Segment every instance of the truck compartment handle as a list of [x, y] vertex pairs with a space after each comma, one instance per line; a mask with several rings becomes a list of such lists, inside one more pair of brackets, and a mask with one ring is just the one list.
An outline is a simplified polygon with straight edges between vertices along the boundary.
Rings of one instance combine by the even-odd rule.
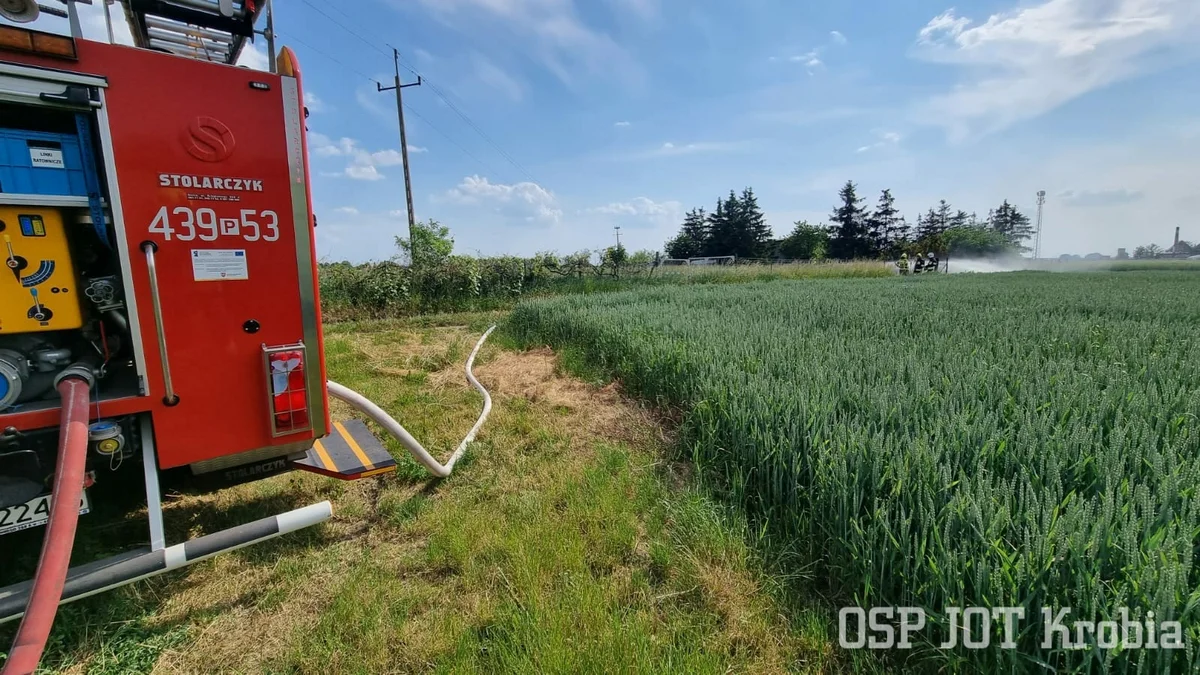
[[141, 248], [146, 258], [156, 335], [159, 348], [164, 386], [163, 403], [168, 406], [178, 405], [179, 399], [174, 389], [169, 362], [157, 274], [155, 257], [158, 245], [151, 241], [146, 241], [141, 244]]

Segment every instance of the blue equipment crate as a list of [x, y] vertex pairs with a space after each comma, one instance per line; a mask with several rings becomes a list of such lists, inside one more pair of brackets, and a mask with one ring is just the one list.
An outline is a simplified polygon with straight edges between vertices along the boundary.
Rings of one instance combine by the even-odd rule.
[[0, 193], [88, 196], [84, 166], [78, 137], [71, 134], [48, 133], [13, 129], [0, 129]]

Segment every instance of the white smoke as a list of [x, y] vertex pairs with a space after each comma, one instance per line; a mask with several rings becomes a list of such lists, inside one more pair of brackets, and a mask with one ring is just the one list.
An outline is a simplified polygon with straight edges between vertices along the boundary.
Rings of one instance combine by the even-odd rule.
[[1059, 272], [1082, 272], [1107, 270], [1122, 262], [1117, 260], [1080, 260], [1034, 259], [1013, 256], [998, 258], [949, 258], [948, 269], [950, 274], [973, 273], [992, 273], [1026, 271]]
[[1019, 271], [1035, 268], [1030, 261], [1019, 258], [993, 259], [956, 259], [952, 257], [948, 263], [948, 270], [950, 274], [967, 273], [994, 273]]

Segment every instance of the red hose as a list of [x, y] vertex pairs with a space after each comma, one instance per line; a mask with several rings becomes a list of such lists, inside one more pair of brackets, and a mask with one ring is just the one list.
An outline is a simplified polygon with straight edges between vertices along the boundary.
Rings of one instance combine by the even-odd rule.
[[40, 662], [62, 595], [71, 557], [83, 488], [88, 441], [88, 406], [90, 395], [89, 385], [80, 377], [67, 377], [56, 386], [63, 402], [58, 454], [48, 523], [44, 536], [43, 547], [26, 610], [8, 658], [0, 675], [28, 675], [33, 673]]

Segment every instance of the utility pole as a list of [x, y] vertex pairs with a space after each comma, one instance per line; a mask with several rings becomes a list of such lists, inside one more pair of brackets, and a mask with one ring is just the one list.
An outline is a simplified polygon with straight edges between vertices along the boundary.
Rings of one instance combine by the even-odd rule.
[[393, 90], [396, 92], [396, 101], [399, 124], [402, 161], [405, 187], [409, 231], [410, 255], [416, 252], [412, 248], [415, 244], [415, 221], [408, 156], [402, 94], [402, 88], [422, 85], [422, 78], [418, 75], [417, 83], [401, 84], [399, 66], [398, 50], [393, 47], [394, 65], [394, 85], [390, 87], [384, 87], [377, 82], [377, 91], [381, 92]]
[[1046, 199], [1046, 191], [1042, 190], [1037, 193], [1037, 202], [1038, 206], [1037, 219], [1037, 225], [1035, 241], [1035, 260], [1040, 258], [1044, 207]]
[[617, 248], [621, 248], [620, 235], [620, 226], [615, 226], [614, 228], [616, 235]]

